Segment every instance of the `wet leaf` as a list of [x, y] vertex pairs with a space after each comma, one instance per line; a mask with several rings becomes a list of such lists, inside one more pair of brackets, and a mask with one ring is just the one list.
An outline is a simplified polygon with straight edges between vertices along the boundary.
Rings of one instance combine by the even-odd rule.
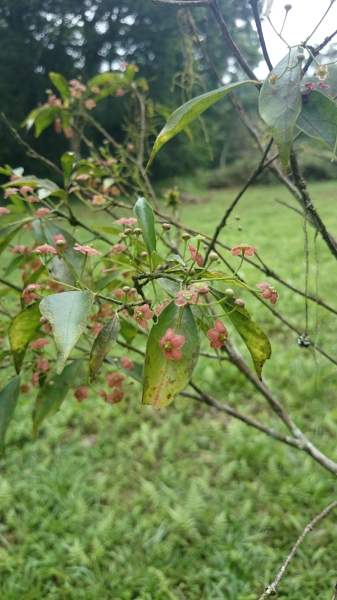
[[120, 322], [118, 314], [117, 312], [104, 326], [97, 336], [92, 347], [90, 358], [90, 381], [93, 381], [97, 372], [100, 368], [106, 355], [108, 354], [115, 345], [120, 331]]
[[[262, 378], [262, 369], [266, 360], [270, 358], [271, 354], [271, 348], [269, 340], [263, 331], [251, 319], [250, 315], [246, 309], [236, 306], [234, 299], [225, 297], [223, 293], [211, 287], [211, 291], [214, 297], [218, 300], [222, 298], [225, 300], [220, 304], [224, 311], [224, 312], [229, 313], [228, 317], [238, 332], [248, 349], [252, 357], [256, 373], [261, 380]], [[237, 310], [233, 311], [234, 307]]]
[[13, 417], [16, 406], [19, 398], [20, 390], [20, 378], [21, 377], [17, 376], [9, 382], [0, 392], [0, 449], [3, 450], [5, 437], [9, 424]]
[[34, 338], [36, 333], [40, 326], [40, 320], [41, 316], [39, 308], [39, 303], [35, 302], [16, 315], [12, 320], [9, 327], [8, 333], [10, 345], [13, 356], [16, 372], [19, 373], [22, 365], [27, 347]]
[[95, 296], [90, 290], [84, 291], [65, 292], [48, 296], [41, 301], [40, 306], [41, 314], [50, 322], [57, 349], [57, 356], [56, 371], [59, 375], [65, 366], [68, 356], [86, 327], [89, 318], [90, 312]]
[[[273, 70], [265, 81], [260, 92], [259, 105], [259, 111], [262, 118], [267, 124], [271, 128], [271, 132], [277, 146], [283, 166], [286, 169], [288, 165], [292, 145], [293, 135], [295, 124], [301, 110], [300, 80], [301, 64], [297, 59], [300, 48], [293, 48], [289, 52]], [[270, 84], [269, 77], [277, 74], [278, 78], [274, 84]]]
[[82, 365], [83, 360], [82, 358], [74, 361], [65, 368], [61, 374], [54, 374], [50, 376], [38, 393], [33, 411], [33, 429], [35, 436], [39, 427], [43, 420], [52, 415], [59, 409], [67, 394], [71, 387], [73, 387]]
[[[180, 392], [185, 388], [189, 381], [198, 360], [200, 345], [199, 332], [191, 308], [187, 305], [181, 309], [171, 302], [158, 317], [158, 322], [154, 324], [150, 332], [147, 344], [144, 369], [143, 403], [153, 405], [160, 409], [171, 403]], [[170, 360], [164, 357], [159, 341], [169, 328], [174, 330], [182, 309], [182, 315], [180, 324], [176, 333], [185, 337], [185, 343], [181, 349], [183, 358], [179, 360]]]

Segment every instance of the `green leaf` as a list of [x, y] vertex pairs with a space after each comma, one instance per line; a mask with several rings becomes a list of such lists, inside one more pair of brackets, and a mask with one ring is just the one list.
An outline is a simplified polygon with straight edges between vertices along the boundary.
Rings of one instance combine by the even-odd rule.
[[165, 263], [166, 261], [166, 260], [161, 254], [156, 251], [153, 251], [151, 257], [153, 267], [155, 268], [161, 264]]
[[[286, 169], [288, 165], [292, 145], [294, 128], [301, 109], [300, 79], [301, 67], [301, 62], [297, 60], [297, 56], [300, 50], [299, 48], [292, 48], [289, 52], [273, 70], [262, 86], [259, 99], [259, 111], [262, 118], [269, 126], [278, 149], [283, 166]], [[276, 74], [279, 77], [274, 84], [270, 84], [269, 77]]]
[[50, 125], [54, 122], [55, 118], [59, 115], [60, 110], [59, 107], [51, 107], [47, 106], [49, 107], [44, 107], [40, 108], [38, 113], [35, 118], [34, 122], [35, 128], [35, 138], [39, 137], [42, 132]]
[[137, 336], [138, 332], [138, 328], [130, 322], [128, 321], [124, 321], [124, 319], [121, 323], [121, 328], [120, 330], [123, 337], [128, 344], [131, 344], [134, 338]]
[[65, 292], [48, 296], [41, 301], [40, 306], [40, 310], [42, 314], [51, 324], [54, 337], [57, 349], [57, 356], [56, 371], [59, 375], [63, 370], [68, 356], [86, 327], [89, 317], [91, 307], [95, 298], [94, 294], [90, 290], [84, 291]]
[[4, 251], [13, 238], [16, 234], [23, 226], [25, 223], [29, 222], [29, 218], [19, 223], [9, 225], [0, 230], [0, 255]]
[[192, 99], [180, 107], [172, 113], [163, 129], [159, 134], [156, 140], [149, 160], [146, 169], [148, 169], [152, 162], [155, 156], [162, 146], [177, 134], [184, 129], [207, 109], [237, 87], [249, 83], [256, 84], [256, 81], [247, 80], [239, 82], [233, 83], [207, 93]]
[[69, 86], [67, 80], [60, 74], [54, 72], [50, 72], [49, 74], [49, 78], [60, 93], [63, 99], [67, 99], [71, 98], [71, 95]]
[[62, 170], [63, 170], [65, 182], [66, 186], [72, 172], [74, 164], [75, 164], [75, 153], [73, 152], [66, 152], [62, 155], [61, 160]]
[[[224, 298], [224, 302], [221, 302], [221, 306], [226, 313], [229, 313], [228, 317], [236, 329], [246, 345], [252, 357], [256, 373], [261, 381], [262, 378], [262, 369], [266, 360], [270, 358], [271, 354], [271, 348], [269, 340], [265, 334], [252, 320], [247, 310], [236, 306], [234, 299], [225, 297], [223, 293], [210, 287], [210, 291], [217, 300]], [[233, 312], [231, 312], [235, 308], [237, 309]]]
[[87, 89], [90, 90], [94, 87], [98, 86], [106, 85], [107, 83], [114, 84], [118, 84], [120, 81], [121, 77], [120, 73], [116, 72], [105, 72], [94, 77], [90, 80], [89, 81], [87, 85]]
[[20, 390], [20, 378], [21, 377], [17, 376], [12, 380], [1, 390], [0, 395], [0, 448], [3, 449], [6, 432], [12, 418], [19, 398]]
[[296, 126], [307, 135], [315, 139], [323, 144], [332, 151], [334, 151], [337, 137], [337, 105], [334, 100], [321, 92], [317, 91], [312, 91], [303, 104], [300, 116], [297, 121]]
[[4, 274], [5, 278], [9, 276], [13, 271], [19, 268], [32, 260], [31, 254], [27, 256], [23, 256], [22, 254], [18, 254], [14, 256], [14, 257], [10, 262]]
[[9, 340], [13, 356], [16, 372], [19, 373], [22, 365], [26, 350], [29, 344], [34, 338], [36, 333], [40, 326], [40, 316], [39, 303], [36, 302], [23, 310], [14, 317], [10, 324], [8, 332]]
[[167, 262], [176, 262], [185, 267], [186, 265], [185, 261], [182, 259], [180, 255], [174, 254], [170, 254], [166, 259]]
[[152, 252], [156, 251], [156, 242], [155, 223], [154, 214], [152, 208], [144, 198], [139, 198], [136, 203], [134, 207], [134, 212], [137, 218], [142, 229], [142, 234], [150, 257], [152, 256]]
[[[82, 358], [74, 361], [66, 367], [62, 373], [57, 375], [55, 374], [50, 376], [38, 393], [33, 411], [33, 429], [35, 436], [39, 427], [43, 420], [57, 412], [66, 396], [70, 388], [74, 385], [82, 364], [83, 360]], [[50, 385], [52, 381], [54, 384]]]
[[[96, 281], [95, 282], [96, 290], [99, 291], [103, 290], [106, 287], [121, 276], [122, 276], [123, 273], [128, 272], [127, 270], [118, 270], [120, 271], [115, 271], [108, 274], [104, 277]], [[117, 282], [116, 288], [117, 287], [119, 282]]]
[[[168, 405], [185, 388], [189, 381], [198, 360], [200, 345], [199, 333], [194, 316], [189, 305], [179, 309], [172, 301], [160, 314], [157, 323], [151, 328], [147, 344], [144, 369], [143, 403], [153, 405], [160, 409]], [[181, 322], [176, 333], [185, 337], [185, 343], [181, 349], [183, 358], [179, 360], [170, 360], [164, 357], [159, 341], [170, 327], [174, 331], [180, 316], [182, 310]]]
[[101, 366], [105, 357], [115, 345], [120, 331], [120, 322], [118, 314], [117, 312], [104, 326], [97, 336], [92, 347], [90, 358], [90, 381], [93, 381], [97, 372]]
[[179, 290], [181, 289], [180, 284], [170, 279], [168, 279], [164, 277], [157, 279], [157, 282], [164, 291], [172, 297], [174, 297]]

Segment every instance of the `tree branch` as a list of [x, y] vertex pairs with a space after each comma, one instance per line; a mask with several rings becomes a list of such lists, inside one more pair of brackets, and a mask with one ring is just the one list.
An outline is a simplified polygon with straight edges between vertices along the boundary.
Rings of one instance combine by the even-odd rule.
[[[261, 595], [259, 600], [266, 600], [270, 595], [274, 596], [276, 593], [276, 589], [292, 559], [296, 553], [299, 547], [306, 537], [313, 529], [316, 524], [321, 520], [327, 516], [333, 509], [337, 507], [337, 501], [335, 501], [327, 507], [308, 524], [305, 528], [303, 532], [296, 542], [286, 560], [282, 566], [280, 570], [273, 583], [268, 586], [265, 592]], [[336, 597], [337, 587], [336, 585], [334, 594], [332, 600]]]

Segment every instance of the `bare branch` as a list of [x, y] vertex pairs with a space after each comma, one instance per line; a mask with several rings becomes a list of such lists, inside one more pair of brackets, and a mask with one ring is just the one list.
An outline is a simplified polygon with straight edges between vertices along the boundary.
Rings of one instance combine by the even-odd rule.
[[[330, 36], [326, 37], [322, 43], [315, 49], [311, 47], [310, 48], [311, 52], [314, 57], [316, 57], [320, 52], [337, 34], [337, 30], [335, 30]], [[311, 55], [302, 70], [301, 74], [302, 78], [306, 72], [307, 72], [309, 67], [313, 61], [313, 57]]]
[[[259, 600], [266, 600], [270, 595], [274, 596], [276, 593], [276, 589], [292, 559], [296, 553], [299, 547], [306, 537], [313, 529], [318, 522], [324, 518], [329, 515], [332, 510], [337, 507], [337, 501], [335, 501], [327, 507], [308, 524], [305, 528], [303, 532], [296, 542], [282, 567], [281, 568], [273, 583], [268, 586], [265, 592], [261, 595]], [[337, 585], [334, 594], [332, 600], [336, 599]]]

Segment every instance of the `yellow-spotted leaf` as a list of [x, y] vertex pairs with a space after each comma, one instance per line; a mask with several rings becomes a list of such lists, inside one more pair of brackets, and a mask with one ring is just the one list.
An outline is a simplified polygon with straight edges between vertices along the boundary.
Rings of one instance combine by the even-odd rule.
[[213, 295], [217, 300], [223, 299], [221, 306], [236, 329], [247, 347], [251, 355], [254, 364], [255, 370], [259, 378], [262, 379], [262, 369], [266, 360], [270, 358], [271, 354], [271, 348], [269, 340], [263, 331], [252, 320], [249, 313], [245, 308], [237, 307], [233, 298], [228, 298], [220, 291], [210, 288]]
[[16, 372], [19, 373], [22, 365], [26, 350], [29, 344], [34, 338], [36, 333], [40, 326], [40, 318], [41, 316], [38, 301], [20, 312], [13, 318], [9, 326], [8, 335], [15, 366]]

